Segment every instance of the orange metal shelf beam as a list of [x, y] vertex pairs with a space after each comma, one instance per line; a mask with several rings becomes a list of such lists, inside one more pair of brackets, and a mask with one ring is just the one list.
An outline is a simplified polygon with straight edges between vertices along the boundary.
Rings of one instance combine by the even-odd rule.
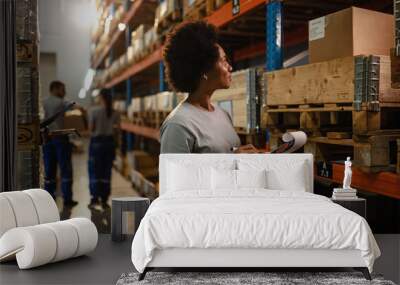
[[110, 88], [123, 81], [128, 79], [134, 75], [140, 72], [154, 64], [160, 62], [162, 58], [162, 48], [159, 48], [141, 61], [132, 65], [127, 69], [119, 75], [113, 78], [110, 82], [106, 83], [104, 87], [106, 88]]
[[264, 55], [265, 55], [266, 49], [266, 43], [267, 42], [263, 41], [261, 42], [242, 49], [234, 51], [233, 55], [233, 59], [234, 61], [238, 61], [250, 58], [253, 58], [257, 56]]
[[232, 0], [222, 6], [209, 16], [204, 19], [213, 24], [218, 27], [222, 27], [235, 19], [247, 13], [256, 8], [269, 2], [268, 0], [240, 0], [240, 11], [237, 15], [232, 15]]
[[159, 141], [160, 139], [160, 134], [159, 129], [156, 129], [148, 127], [136, 125], [132, 123], [128, 122], [121, 122], [119, 127], [123, 130], [152, 139]]
[[[94, 59], [94, 64], [91, 66], [95, 69], [101, 64], [113, 46], [117, 41], [119, 38], [125, 31], [120, 31], [117, 27], [116, 32], [115, 32], [107, 46], [103, 49], [103, 51], [99, 57], [95, 60]], [[145, 0], [135, 0], [129, 10], [125, 16], [122, 22], [126, 25], [128, 25], [130, 21], [134, 16], [138, 10]]]
[[[204, 19], [218, 27], [219, 27], [224, 25], [260, 6], [268, 3], [268, 0], [240, 0], [240, 13], [234, 16], [232, 14], [232, 4], [230, 1], [217, 10], [211, 15]], [[154, 64], [162, 60], [162, 48], [160, 48], [154, 52], [138, 63], [133, 64], [131, 67], [126, 70], [121, 74], [113, 79], [104, 86], [106, 88], [110, 88], [134, 75], [140, 72]], [[142, 3], [143, 0], [133, 2], [136, 3]]]
[[[366, 173], [361, 171], [355, 167], [353, 167], [352, 183], [352, 187], [361, 190], [388, 196], [393, 198], [400, 199], [400, 174], [389, 172], [370, 173]], [[327, 178], [323, 178], [323, 180], [330, 180], [339, 184], [343, 183], [344, 169], [344, 165], [334, 163], [332, 169], [332, 179]], [[317, 180], [321, 177], [316, 176]]]

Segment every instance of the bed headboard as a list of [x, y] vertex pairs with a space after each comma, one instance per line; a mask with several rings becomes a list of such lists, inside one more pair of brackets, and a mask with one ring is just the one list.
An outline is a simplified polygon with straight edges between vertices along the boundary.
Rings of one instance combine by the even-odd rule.
[[160, 195], [164, 194], [167, 190], [165, 186], [168, 178], [167, 171], [169, 162], [178, 162], [187, 161], [192, 164], [207, 164], [211, 165], [223, 162], [230, 163], [235, 163], [240, 160], [241, 161], [250, 162], [256, 160], [268, 160], [268, 162], [274, 163], [274, 161], [280, 162], [284, 161], [296, 163], [300, 161], [305, 161], [306, 191], [313, 193], [313, 154], [161, 154], [159, 161], [159, 182], [160, 187], [159, 191]]

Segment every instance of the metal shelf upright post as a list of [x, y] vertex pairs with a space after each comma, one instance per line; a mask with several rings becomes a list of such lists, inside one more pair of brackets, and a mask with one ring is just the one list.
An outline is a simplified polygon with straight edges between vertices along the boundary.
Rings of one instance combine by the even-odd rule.
[[[159, 91], [161, 92], [165, 91], [165, 87], [164, 70], [164, 63], [162, 59], [159, 63]], [[159, 4], [160, 4], [165, 0], [159, 0]]]
[[281, 69], [283, 65], [283, 52], [282, 45], [283, 41], [282, 8], [282, 2], [278, 0], [274, 0], [266, 4], [266, 67], [267, 71], [271, 71]]
[[[113, 47], [110, 49], [109, 58], [110, 63], [113, 62], [114, 58], [114, 47]], [[113, 18], [115, 15], [115, 3], [112, 3], [110, 6], [110, 14]], [[110, 92], [112, 96], [113, 98], [115, 94], [115, 92], [114, 87], [112, 87], [110, 91]]]
[[161, 60], [159, 64], [159, 91], [161, 92], [165, 91], [165, 84], [164, 67], [164, 62]]
[[394, 0], [393, 2], [393, 6], [395, 21], [395, 51], [396, 56], [400, 56], [400, 0]]
[[[130, 78], [127, 78], [126, 83], [126, 112], [128, 108], [128, 107], [131, 103], [131, 102], [133, 96], [132, 91], [132, 82]], [[129, 132], [126, 132], [126, 137], [127, 151], [131, 151], [133, 148], [134, 136], [135, 135]], [[131, 36], [132, 30], [129, 24], [127, 24], [125, 32], [126, 33], [125, 37], [126, 41], [125, 42], [126, 49], [127, 51], [129, 47], [131, 42]], [[130, 10], [129, 9], [129, 5], [130, 1], [126, 0], [126, 11]]]

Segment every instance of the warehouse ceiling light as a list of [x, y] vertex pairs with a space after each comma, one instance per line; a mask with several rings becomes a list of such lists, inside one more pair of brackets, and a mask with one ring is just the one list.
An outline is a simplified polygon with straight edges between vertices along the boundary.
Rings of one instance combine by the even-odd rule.
[[86, 91], [89, 90], [92, 84], [95, 73], [95, 70], [90, 68], [87, 72], [84, 80], [84, 88]]
[[86, 96], [86, 90], [83, 88], [81, 88], [79, 92], [78, 96], [80, 99], [84, 99]]

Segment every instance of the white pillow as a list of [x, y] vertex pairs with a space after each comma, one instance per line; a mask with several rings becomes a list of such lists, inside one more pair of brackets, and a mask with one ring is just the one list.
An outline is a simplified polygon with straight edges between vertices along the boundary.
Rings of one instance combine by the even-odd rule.
[[267, 188], [266, 171], [264, 170], [257, 171], [253, 170], [224, 170], [212, 168], [212, 186], [213, 190], [223, 189], [226, 190], [235, 190], [243, 188]]
[[179, 164], [173, 163], [169, 163], [168, 175], [167, 182], [167, 187], [168, 191], [181, 191], [199, 189], [211, 189], [211, 167]]
[[257, 171], [255, 170], [238, 170], [236, 171], [237, 179], [237, 187], [240, 188], [267, 188], [267, 180], [266, 171], [265, 169]]
[[226, 169], [220, 169], [212, 168], [212, 189], [215, 190], [221, 189], [230, 190], [236, 190], [236, 170]]
[[281, 160], [238, 160], [238, 166], [239, 170], [249, 170], [258, 171], [262, 169], [266, 170], [267, 189], [276, 190], [303, 191], [306, 191], [308, 184], [310, 183], [308, 178], [306, 175], [308, 166], [306, 160], [291, 160], [283, 159]]
[[300, 191], [306, 192], [307, 179], [305, 169], [306, 165], [304, 161], [303, 163], [298, 163], [293, 165], [290, 170], [287, 171], [279, 169], [273, 169], [267, 170], [267, 188], [270, 189], [277, 190]]

